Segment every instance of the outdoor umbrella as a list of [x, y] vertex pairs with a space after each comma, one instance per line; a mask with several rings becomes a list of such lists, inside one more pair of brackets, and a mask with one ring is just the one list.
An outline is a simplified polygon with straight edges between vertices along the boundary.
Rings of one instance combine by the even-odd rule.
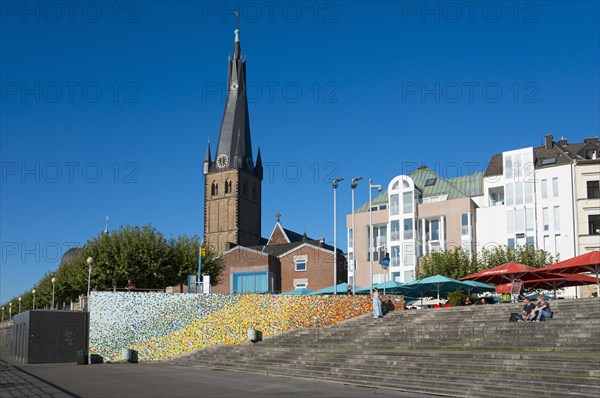
[[470, 294], [473, 293], [494, 292], [496, 290], [494, 286], [471, 280], [465, 280], [467, 281], [462, 281], [467, 287], [463, 288], [467, 291], [468, 295], [472, 295]]
[[303, 288], [298, 288], [300, 289], [296, 289], [289, 291], [283, 292], [280, 294], [289, 295], [306, 295], [312, 293], [313, 291], [309, 289]]
[[[387, 282], [374, 285], [373, 287], [377, 289], [386, 293], [393, 294], [404, 294], [411, 290], [404, 287], [407, 285], [396, 281], [387, 281]], [[357, 290], [358, 293], [369, 293], [371, 288], [362, 288]]]
[[517, 281], [539, 280], [549, 276], [547, 273], [543, 272], [536, 268], [522, 264], [513, 262], [508, 262], [495, 267], [478, 272], [460, 279], [461, 281], [470, 280], [474, 280], [479, 282], [496, 284], [511, 283], [511, 287]]
[[[550, 290], [554, 290], [554, 298], [556, 298], [556, 290], [567, 287], [593, 284], [597, 283], [594, 277], [586, 275], [570, 274], [566, 275], [560, 274], [554, 274], [547, 278], [536, 280], [532, 280], [523, 282], [525, 287], [535, 289]], [[511, 285], [510, 283], [507, 284], [496, 286], [496, 292], [510, 292]]]
[[600, 281], [599, 277], [600, 269], [600, 251], [593, 251], [556, 263], [540, 269], [540, 272], [551, 272], [563, 274], [573, 274], [589, 272], [595, 273], [596, 279], [597, 295], [600, 299]]
[[422, 298], [429, 296], [433, 296], [433, 294], [437, 294], [437, 299], [439, 300], [441, 294], [446, 294], [455, 290], [466, 290], [469, 286], [460, 281], [440, 275], [436, 275], [408, 283], [403, 286], [409, 290], [411, 295], [417, 295]]
[[[311, 295], [317, 295], [334, 294], [334, 287], [333, 285], [326, 288], [315, 291], [312, 292]], [[337, 294], [344, 295], [346, 295], [348, 291], [348, 286], [353, 286], [346, 283], [342, 283], [337, 285]], [[361, 287], [357, 286], [356, 285], [356, 290], [362, 289]]]

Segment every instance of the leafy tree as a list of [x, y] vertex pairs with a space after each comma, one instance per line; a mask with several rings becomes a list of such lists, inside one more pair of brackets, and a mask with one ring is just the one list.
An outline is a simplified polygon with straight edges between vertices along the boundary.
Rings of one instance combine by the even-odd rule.
[[551, 254], [546, 251], [528, 246], [520, 246], [513, 250], [506, 246], [497, 246], [492, 248], [484, 248], [478, 253], [470, 253], [459, 247], [443, 252], [433, 252], [428, 255], [420, 257], [418, 265], [415, 270], [416, 278], [419, 279], [439, 274], [453, 278], [458, 279], [476, 272], [491, 268], [509, 262], [516, 262], [538, 268], [540, 268], [558, 261], [558, 258], [554, 258]]
[[[198, 268], [199, 246], [199, 238], [184, 236], [166, 239], [163, 234], [150, 225], [139, 227], [125, 225], [107, 234], [102, 233], [87, 242], [83, 248], [69, 260], [61, 264], [58, 270], [47, 273], [36, 286], [36, 308], [50, 307], [52, 298], [52, 278], [56, 278], [55, 287], [55, 306], [62, 307], [63, 302], [75, 301], [79, 295], [87, 293], [88, 273], [87, 257], [93, 257], [91, 280], [91, 288], [97, 287], [102, 290], [125, 287], [128, 279], [133, 279], [137, 288], [160, 289], [186, 282], [187, 275], [196, 273]], [[219, 283], [224, 264], [222, 258], [209, 248], [202, 263], [202, 274], [210, 274], [212, 285]], [[21, 309], [24, 311], [32, 308], [32, 295], [30, 291], [22, 294]], [[9, 302], [13, 303], [13, 315], [18, 311], [18, 297], [14, 297], [3, 306], [8, 307]]]

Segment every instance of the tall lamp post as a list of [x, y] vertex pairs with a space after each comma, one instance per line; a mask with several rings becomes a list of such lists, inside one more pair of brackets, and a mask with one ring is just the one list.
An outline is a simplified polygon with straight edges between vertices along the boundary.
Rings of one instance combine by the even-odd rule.
[[13, 302], [9, 303], [9, 322], [12, 318], [12, 303]]
[[372, 211], [372, 189], [377, 189], [380, 193], [382, 190], [382, 186], [377, 184], [372, 184], [372, 179], [369, 179], [369, 229], [370, 233], [369, 240], [369, 248], [370, 270], [370, 292], [372, 295], [373, 289], [373, 252], [372, 248], [373, 238]]
[[338, 178], [334, 180], [333, 185], [334, 201], [334, 209], [333, 213], [334, 229], [334, 295], [337, 295], [337, 227], [336, 202], [337, 204], [336, 195], [337, 189], [340, 182], [344, 180], [343, 178]]
[[1, 321], [3, 324], [4, 320], [4, 311], [5, 307], [1, 307], [2, 313]]
[[19, 310], [18, 313], [21, 313], [21, 302], [22, 298], [20, 296], [18, 299], [19, 306]]
[[34, 288], [32, 291], [33, 298], [33, 302], [32, 309], [35, 310], [35, 295], [36, 291]]
[[93, 258], [92, 257], [88, 257], [87, 259], [88, 269], [88, 277], [87, 296], [87, 300], [89, 303], [90, 290], [91, 278], [92, 266], [94, 262]]
[[52, 304], [51, 309], [54, 309], [54, 305], [55, 291], [55, 286], [56, 278], [53, 277], [51, 280], [52, 284]]
[[352, 290], [354, 295], [356, 292], [356, 269], [357, 271], [356, 262], [356, 252], [355, 245], [356, 241], [355, 220], [355, 189], [357, 186], [358, 181], [362, 180], [364, 177], [357, 177], [352, 179], [351, 185], [352, 195], [352, 248], [353, 250], [352, 269], [353, 278], [352, 283]]

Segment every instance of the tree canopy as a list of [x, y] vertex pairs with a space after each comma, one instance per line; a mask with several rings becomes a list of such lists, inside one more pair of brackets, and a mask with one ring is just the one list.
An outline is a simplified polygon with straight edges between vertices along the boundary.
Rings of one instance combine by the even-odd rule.
[[506, 246], [496, 246], [492, 248], [483, 248], [477, 253], [472, 253], [459, 247], [444, 252], [440, 251], [433, 252], [427, 255], [420, 257], [418, 266], [415, 271], [415, 279], [419, 279], [439, 274], [455, 279], [459, 279], [465, 276], [509, 262], [515, 262], [534, 267], [540, 268], [558, 261], [558, 257], [553, 257], [549, 252], [529, 246], [520, 246], [515, 249], [511, 249]]
[[[79, 295], [87, 293], [88, 270], [87, 258], [92, 256], [91, 288], [106, 290], [125, 287], [129, 278], [133, 280], [136, 288], [151, 289], [162, 289], [166, 287], [185, 283], [188, 275], [197, 273], [200, 241], [197, 236], [182, 236], [167, 238], [153, 227], [149, 225], [139, 227], [126, 225], [110, 232], [110, 234], [101, 233], [86, 243], [84, 247], [71, 258], [63, 262], [56, 271], [47, 273], [34, 287], [21, 295], [21, 311], [33, 308], [33, 296], [32, 289], [35, 289], [36, 309], [52, 306], [52, 278], [55, 278], [54, 290], [55, 306], [60, 307], [64, 304], [76, 299]], [[223, 267], [223, 259], [210, 249], [206, 247], [206, 253], [202, 260], [202, 273], [210, 275], [212, 285], [218, 284]], [[9, 303], [12, 303], [12, 314], [18, 313], [18, 296], [3, 305], [7, 315]]]

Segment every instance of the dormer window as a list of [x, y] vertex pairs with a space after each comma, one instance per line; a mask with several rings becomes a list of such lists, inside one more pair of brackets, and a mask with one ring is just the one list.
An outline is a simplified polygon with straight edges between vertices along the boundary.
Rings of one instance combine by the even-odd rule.
[[437, 183], [437, 178], [430, 178], [426, 180], [425, 184], [426, 188], [427, 186], [431, 186], [435, 185], [436, 181]]
[[558, 158], [554, 157], [552, 158], [543, 159], [541, 164], [544, 165], [548, 165], [555, 164]]

